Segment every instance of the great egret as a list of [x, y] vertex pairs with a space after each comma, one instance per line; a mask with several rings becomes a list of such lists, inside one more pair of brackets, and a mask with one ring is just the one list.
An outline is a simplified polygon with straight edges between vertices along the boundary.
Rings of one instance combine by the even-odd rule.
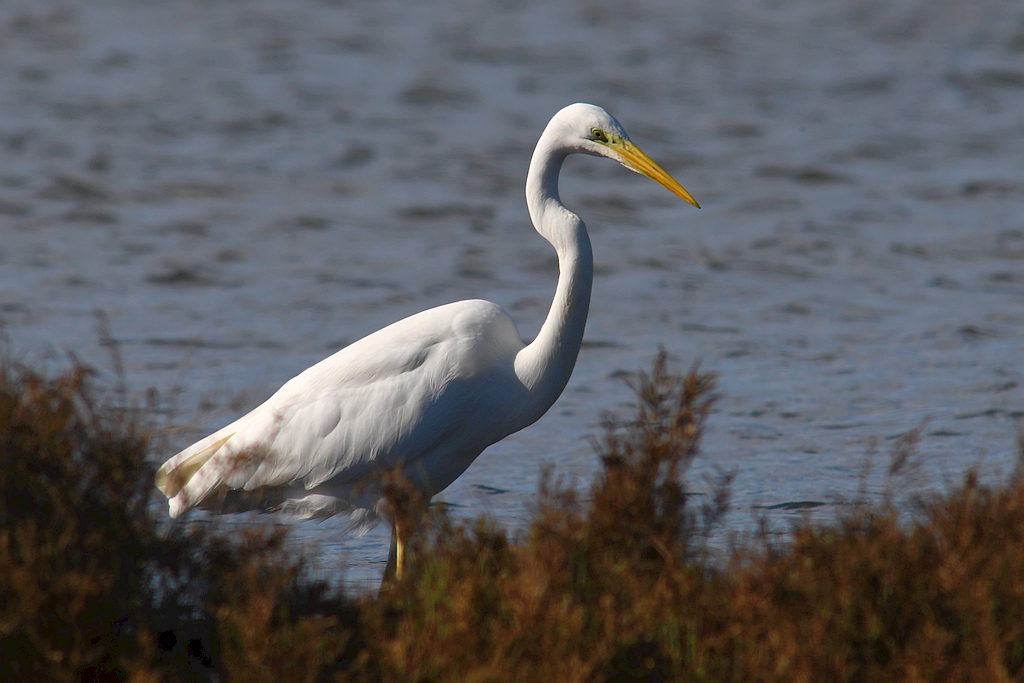
[[[551, 308], [535, 340], [525, 345], [510, 315], [498, 305], [482, 300], [460, 301], [418, 313], [363, 338], [299, 374], [253, 411], [167, 460], [156, 474], [156, 485], [169, 499], [169, 514], [174, 519], [197, 505], [225, 511], [261, 510], [286, 512], [301, 518], [325, 518], [338, 513], [351, 513], [352, 526], [364, 530], [376, 522], [383, 472], [396, 466], [428, 498], [445, 489], [490, 445], [540, 419], [565, 388], [580, 350], [591, 296], [593, 269], [591, 244], [583, 221], [559, 202], [558, 177], [564, 159], [573, 152], [606, 157], [655, 181], [699, 209], [689, 192], [630, 141], [620, 124], [599, 106], [577, 103], [560, 110], [546, 126], [533, 155], [525, 185], [528, 208], [534, 227], [557, 251], [559, 276]], [[405, 543], [401, 529], [392, 528], [392, 558], [396, 575], [401, 576]]]

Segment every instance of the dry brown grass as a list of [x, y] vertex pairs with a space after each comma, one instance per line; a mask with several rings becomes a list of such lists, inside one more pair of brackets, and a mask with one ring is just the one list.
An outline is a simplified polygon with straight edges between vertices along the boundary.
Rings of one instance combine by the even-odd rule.
[[[631, 420], [610, 422], [596, 445], [603, 469], [587, 492], [576, 491], [545, 472], [528, 532], [515, 538], [486, 520], [455, 524], [438, 505], [425, 510], [399, 481], [389, 487], [394, 515], [418, 519], [408, 572], [379, 596], [345, 597], [311, 578], [281, 532], [227, 540], [202, 526], [163, 526], [149, 509], [152, 472], [143, 459], [147, 445], [137, 414], [103, 407], [91, 394], [81, 369], [51, 380], [25, 369], [3, 368], [0, 387], [0, 680], [274, 681], [1024, 681], [1024, 482], [1019, 474], [1003, 486], [986, 487], [970, 474], [958, 488], [925, 503], [912, 521], [902, 521], [893, 501], [858, 505], [832, 524], [798, 526], [785, 542], [742, 546], [726, 558], [710, 558], [704, 540], [727, 508], [729, 475], [722, 474], [706, 504], [686, 495], [685, 473], [698, 451], [704, 421], [714, 400], [712, 376], [693, 371], [681, 378], [667, 371], [663, 354], [636, 383], [637, 411]], [[904, 467], [915, 443], [904, 439], [893, 453], [894, 468]]]
[[89, 385], [89, 373], [78, 366], [53, 380], [27, 368], [2, 365], [0, 369], [0, 681], [105, 681], [326, 680], [349, 637], [338, 623], [356, 613], [349, 603], [309, 578], [302, 565], [284, 549], [281, 534], [259, 534], [230, 543], [202, 526], [164, 525], [151, 507], [154, 469], [144, 461], [149, 445], [139, 412], [98, 401]]

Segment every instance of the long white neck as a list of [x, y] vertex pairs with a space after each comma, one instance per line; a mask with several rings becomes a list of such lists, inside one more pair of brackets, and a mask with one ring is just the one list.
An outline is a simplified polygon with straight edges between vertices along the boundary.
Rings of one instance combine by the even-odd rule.
[[558, 256], [559, 277], [550, 310], [536, 338], [518, 353], [515, 360], [515, 373], [530, 393], [531, 399], [522, 416], [530, 424], [544, 414], [560, 395], [569, 380], [581, 346], [589, 308], [593, 278], [593, 256], [590, 242], [584, 223], [560, 203], [558, 191], [558, 177], [563, 161], [573, 150], [559, 146], [550, 128], [541, 137], [533, 154], [526, 185], [526, 196], [530, 215], [536, 230], [552, 244]]

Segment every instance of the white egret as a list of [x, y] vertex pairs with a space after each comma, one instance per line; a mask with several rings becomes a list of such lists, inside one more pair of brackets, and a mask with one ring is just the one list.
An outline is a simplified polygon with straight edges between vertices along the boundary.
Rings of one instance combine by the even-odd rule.
[[[174, 518], [197, 506], [228, 511], [252, 510], [281, 511], [303, 518], [325, 518], [341, 512], [352, 514], [352, 526], [363, 530], [375, 523], [381, 495], [380, 475], [394, 466], [428, 498], [445, 489], [489, 446], [540, 419], [565, 388], [580, 350], [591, 296], [593, 269], [591, 244], [583, 221], [559, 202], [558, 177], [564, 159], [573, 152], [605, 157], [650, 178], [699, 209], [689, 192], [630, 141], [620, 124], [599, 106], [577, 103], [560, 110], [547, 125], [533, 153], [526, 184], [526, 197], [533, 226], [558, 252], [559, 277], [550, 310], [534, 342], [524, 344], [510, 315], [498, 305], [479, 299], [446, 304], [408, 317], [355, 342], [288, 381], [261, 406], [167, 460], [156, 474], [156, 485], [169, 499], [169, 515]], [[401, 529], [392, 528], [392, 548], [396, 574], [401, 576], [404, 541]]]

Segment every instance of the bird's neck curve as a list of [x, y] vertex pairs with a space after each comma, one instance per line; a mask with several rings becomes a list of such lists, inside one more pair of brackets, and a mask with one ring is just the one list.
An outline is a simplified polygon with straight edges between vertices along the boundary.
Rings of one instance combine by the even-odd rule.
[[593, 259], [591, 245], [584, 223], [561, 204], [558, 193], [558, 177], [563, 161], [573, 150], [557, 144], [555, 135], [549, 128], [541, 137], [533, 156], [527, 178], [526, 195], [529, 211], [534, 227], [555, 249], [558, 257], [559, 275], [555, 293], [549, 312], [536, 338], [518, 353], [515, 360], [515, 373], [532, 397], [523, 415], [524, 426], [537, 420], [555, 401], [568, 383], [581, 346], [589, 308], [593, 278]]

